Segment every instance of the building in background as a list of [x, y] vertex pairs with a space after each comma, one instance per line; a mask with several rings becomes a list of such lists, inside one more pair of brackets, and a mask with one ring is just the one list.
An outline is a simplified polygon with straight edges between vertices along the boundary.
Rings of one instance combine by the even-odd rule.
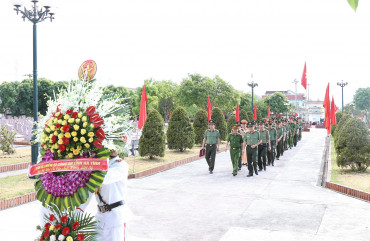
[[323, 106], [323, 101], [307, 101], [306, 104], [306, 113], [307, 121], [314, 123], [314, 122], [319, 123], [323, 121], [325, 116], [325, 114]]

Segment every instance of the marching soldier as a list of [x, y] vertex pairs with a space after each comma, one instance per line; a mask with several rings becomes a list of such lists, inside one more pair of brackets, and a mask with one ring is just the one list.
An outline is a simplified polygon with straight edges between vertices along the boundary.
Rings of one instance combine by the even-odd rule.
[[298, 120], [295, 119], [294, 121], [294, 125], [295, 129], [294, 138], [293, 143], [294, 141], [294, 148], [297, 144], [299, 132]]
[[277, 137], [276, 133], [275, 124], [273, 125], [272, 126], [273, 122], [271, 121], [269, 122], [268, 123], [268, 127], [270, 139], [270, 147], [268, 150], [268, 156], [267, 154], [268, 160], [268, 165], [270, 165], [274, 166], [275, 153], [275, 149]]
[[209, 129], [205, 131], [202, 146], [203, 150], [205, 145], [206, 147], [206, 151], [205, 156], [209, 169], [210, 174], [212, 174], [214, 169], [216, 152], [219, 151], [219, 148], [221, 136], [218, 130], [215, 129], [215, 123], [212, 119], [209, 122]]
[[258, 147], [258, 164], [259, 170], [257, 171], [262, 171], [262, 169], [266, 171], [266, 157], [268, 149], [270, 149], [270, 137], [269, 132], [265, 127], [264, 121], [260, 121], [260, 135], [262, 142]]
[[[241, 120], [241, 126], [239, 130], [239, 134], [240, 133], [243, 138], [245, 134], [246, 133], [248, 132], [247, 125], [248, 122], [245, 120]], [[242, 165], [242, 156], [241, 154], [238, 162], [238, 169], [240, 172]]]
[[289, 145], [290, 150], [293, 146], [293, 143], [295, 128], [294, 129], [295, 126], [292, 119], [291, 118], [289, 122], [290, 130]]
[[242, 153], [244, 153], [246, 147], [247, 154], [248, 166], [249, 174], [246, 176], [249, 177], [253, 176], [253, 169], [256, 175], [258, 175], [257, 166], [258, 146], [258, 145], [262, 143], [259, 132], [254, 131], [254, 123], [250, 122], [248, 124], [249, 132], [244, 135], [243, 140], [243, 144]]
[[279, 160], [279, 157], [283, 154], [281, 153], [282, 151], [283, 131], [281, 125], [281, 124], [278, 120], [276, 124], [277, 124], [276, 135], [277, 135], [276, 146], [277, 152], [276, 159]]
[[236, 176], [238, 171], [238, 162], [241, 155], [241, 147], [243, 142], [243, 138], [241, 134], [239, 133], [238, 132], [239, 127], [238, 125], [234, 125], [233, 128], [233, 132], [228, 135], [226, 147], [227, 148], [231, 147], [230, 148], [230, 154], [233, 167], [233, 176]]

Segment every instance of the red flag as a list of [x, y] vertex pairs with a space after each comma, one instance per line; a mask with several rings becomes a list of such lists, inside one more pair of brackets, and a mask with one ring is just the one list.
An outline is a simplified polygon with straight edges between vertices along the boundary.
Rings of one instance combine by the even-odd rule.
[[236, 121], [239, 121], [239, 107], [238, 102], [237, 100], [236, 114]]
[[323, 106], [325, 109], [325, 119], [324, 123], [327, 130], [328, 130], [328, 134], [330, 134], [330, 118], [331, 114], [330, 107], [329, 88], [329, 82], [327, 86], [327, 87], [324, 101]]
[[297, 118], [298, 114], [296, 112], [295, 114], [295, 118]]
[[254, 110], [254, 120], [257, 120], [257, 107], [255, 103]]
[[268, 107], [268, 119], [270, 119], [270, 104]]
[[301, 80], [302, 87], [303, 86], [306, 90], [307, 86], [307, 78], [306, 65], [306, 61], [304, 67], [304, 68]]
[[169, 118], [168, 116], [169, 120], [171, 118], [171, 114], [170, 107], [169, 108]]
[[212, 113], [211, 112], [212, 105], [211, 104], [209, 96], [208, 97], [208, 123], [210, 121]]
[[140, 112], [139, 117], [138, 128], [141, 129], [143, 127], [146, 120], [147, 113], [146, 112], [146, 105], [147, 97], [145, 87], [145, 83], [142, 90], [142, 91], [140, 107]]
[[363, 113], [362, 122], [364, 119], [364, 115]]
[[276, 113], [276, 116], [279, 117], [279, 113]]
[[330, 123], [335, 125], [335, 126], [337, 125], [336, 120], [336, 112], [338, 109], [335, 104], [334, 99], [332, 96], [331, 109], [331, 118]]

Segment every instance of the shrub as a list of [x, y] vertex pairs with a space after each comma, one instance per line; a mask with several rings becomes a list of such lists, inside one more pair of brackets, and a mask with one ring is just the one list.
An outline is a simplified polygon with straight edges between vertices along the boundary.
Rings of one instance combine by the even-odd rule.
[[245, 120], [249, 121], [249, 120], [248, 116], [247, 111], [243, 110], [245, 109], [240, 109], [239, 116], [239, 120], [242, 121], [240, 120]]
[[171, 116], [168, 127], [167, 134], [168, 148], [183, 151], [187, 148], [191, 149], [194, 144], [194, 140], [195, 136], [193, 127], [190, 123], [189, 117], [186, 111], [183, 107], [177, 107]]
[[222, 112], [220, 108], [217, 107], [212, 109], [212, 118], [215, 122], [216, 123], [215, 127], [219, 132], [221, 136], [221, 140], [226, 140], [226, 122]]
[[0, 125], [0, 150], [4, 152], [3, 153], [11, 154], [15, 152], [14, 145], [13, 147], [14, 140], [16, 133], [15, 131], [8, 130], [4, 125]]
[[342, 128], [341, 131], [336, 133], [337, 137], [337, 143], [336, 141], [335, 146], [337, 153], [337, 166], [343, 167], [350, 166], [352, 170], [362, 171], [364, 172], [370, 164], [370, 132], [365, 123], [357, 118], [349, 118], [346, 122]]
[[343, 113], [341, 112], [337, 112], [336, 115], [336, 120], [337, 124], [338, 124], [343, 116]]
[[231, 133], [232, 132], [232, 128], [233, 126], [237, 121], [236, 122], [236, 118], [235, 114], [232, 114], [229, 118], [227, 122], [227, 134]]
[[195, 115], [195, 116], [193, 124], [195, 136], [195, 143], [197, 144], [201, 144], [204, 138], [204, 133], [206, 129], [207, 131], [208, 125], [208, 115], [206, 111], [202, 109], [200, 111], [199, 109]]
[[343, 116], [339, 122], [338, 124], [337, 122], [337, 127], [335, 129], [335, 133], [334, 140], [336, 143], [339, 136], [340, 132], [342, 128], [348, 120], [352, 118], [350, 115], [343, 115]]
[[165, 154], [165, 142], [164, 125], [164, 121], [160, 113], [156, 110], [152, 110], [148, 115], [145, 123], [143, 129], [142, 134], [139, 141], [139, 156], [149, 156], [151, 160], [154, 156], [158, 156], [163, 157]]
[[335, 133], [336, 125], [332, 124], [331, 125], [331, 130], [330, 128], [331, 132], [331, 134], [334, 138]]

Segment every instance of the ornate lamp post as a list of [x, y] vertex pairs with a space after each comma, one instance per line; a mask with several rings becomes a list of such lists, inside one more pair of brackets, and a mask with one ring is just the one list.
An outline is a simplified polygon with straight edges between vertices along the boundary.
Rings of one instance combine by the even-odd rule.
[[341, 88], [342, 86], [342, 112], [344, 112], [344, 108], [343, 93], [343, 89], [347, 84], [348, 86], [348, 82], [343, 82], [343, 79], [342, 82], [337, 82], [337, 86], [338, 84]]
[[[248, 82], [248, 87], [249, 85], [252, 89], [252, 103], [251, 110], [253, 113], [253, 107], [254, 109], [253, 102], [254, 92], [254, 88], [258, 86], [259, 85], [252, 80], [249, 84]], [[253, 79], [253, 74], [251, 76]]]
[[[32, 0], [32, 5], [30, 10], [25, 7], [21, 10], [21, 4], [14, 4], [14, 9], [18, 16], [19, 12], [24, 21], [27, 19], [33, 23], [33, 82], [33, 114], [35, 124], [38, 120], [38, 91], [37, 68], [37, 27], [37, 23], [44, 21], [46, 19], [50, 19], [51, 22], [54, 18], [54, 14], [50, 10], [50, 6], [44, 6], [39, 8], [37, 5], [38, 0]], [[32, 145], [32, 164], [35, 164], [37, 162], [39, 143], [37, 143]], [[35, 141], [36, 137], [33, 133], [31, 141]], [[33, 132], [37, 128], [36, 124], [33, 125]]]

